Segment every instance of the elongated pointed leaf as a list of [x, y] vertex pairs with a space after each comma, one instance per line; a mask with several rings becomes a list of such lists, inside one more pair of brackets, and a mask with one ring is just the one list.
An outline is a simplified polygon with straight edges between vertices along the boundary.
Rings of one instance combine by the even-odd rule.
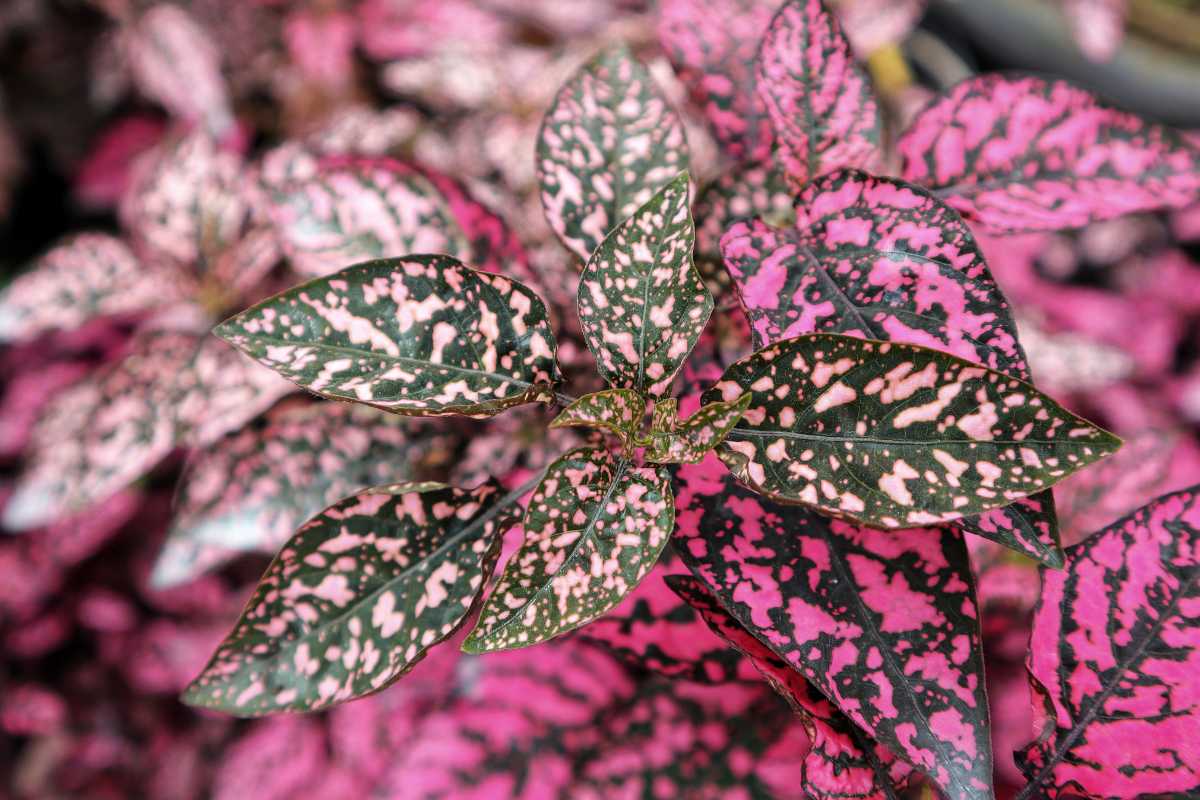
[[1045, 489], [1075, 471], [1115, 451], [1121, 441], [1067, 411], [1028, 384], [942, 352], [904, 344], [877, 342], [833, 334], [812, 334], [778, 342], [734, 364], [704, 397], [705, 402], [753, 393], [751, 406], [718, 452], [739, 479], [767, 496], [817, 507], [827, 513], [889, 528], [944, 522], [996, 508]]
[[26, 339], [47, 331], [74, 329], [95, 317], [134, 314], [162, 306], [178, 299], [184, 280], [142, 265], [122, 241], [104, 233], [83, 233], [61, 242], [39, 258], [30, 270], [14, 279], [0, 294], [0, 342]]
[[691, 260], [695, 234], [689, 208], [688, 176], [684, 172], [659, 191], [608, 236], [591, 256], [580, 280], [578, 295], [579, 320], [589, 349], [595, 355], [600, 372], [610, 384], [655, 396], [663, 395], [691, 350], [712, 313], [713, 299]]
[[613, 227], [642, 207], [660, 187], [688, 166], [688, 156], [683, 126], [645, 69], [624, 46], [604, 50], [563, 85], [544, 119], [538, 140], [537, 163], [542, 203], [550, 225], [569, 249], [586, 261]]
[[261, 303], [218, 326], [215, 333], [299, 385], [329, 398], [357, 401], [399, 414], [418, 415], [464, 414], [486, 417], [512, 406], [542, 398], [561, 377], [555, 357], [556, 342], [542, 301], [524, 286], [505, 277], [472, 270], [449, 256], [425, 255], [366, 262], [291, 289]]
[[487, 652], [531, 645], [580, 627], [616, 605], [654, 567], [674, 525], [674, 507], [669, 476], [663, 468], [637, 467], [602, 448], [584, 447], [568, 453], [553, 463], [530, 499], [524, 522], [525, 543], [510, 559], [481, 612], [479, 622], [462, 646], [468, 652]]
[[[820, 177], [799, 193], [795, 228], [779, 229], [755, 221], [733, 224], [721, 241], [725, 263], [749, 319], [757, 348], [804, 333], [826, 331], [934, 347], [1027, 381], [1031, 376], [1007, 300], [994, 281], [969, 229], [954, 210], [921, 189], [893, 179], [874, 177], [855, 170], [843, 170]], [[1050, 565], [1062, 564], [1051, 495], [1040, 494], [962, 523], [968, 531], [991, 538]]]
[[205, 669], [183, 695], [186, 703], [247, 717], [276, 711], [317, 709], [377, 691], [400, 677], [421, 659], [429, 647], [445, 639], [465, 621], [493, 567], [505, 529], [519, 522], [518, 509], [494, 482], [470, 491], [403, 484], [364, 491], [333, 505], [301, 528], [268, 568], [243, 615]]
[[737, 621], [807, 679], [862, 730], [928, 775], [952, 798], [990, 798], [991, 758], [980, 638], [972, 577], [962, 534], [948, 529], [915, 529], [900, 535], [828, 520], [799, 507], [776, 505], [739, 485], [711, 458], [702, 464], [681, 467], [678, 474], [676, 550]]
[[840, 167], [865, 167], [878, 157], [882, 118], [867, 76], [858, 63], [834, 16], [828, 12], [821, 0], [788, 0], [773, 18], [764, 37], [759, 55], [757, 90], [772, 119], [786, 172], [800, 186], [821, 174]]
[[782, 695], [804, 720], [811, 744], [801, 775], [802, 787], [806, 795], [817, 800], [833, 800], [837, 798], [873, 798], [877, 800], [897, 797], [889, 767], [894, 767], [902, 774], [911, 769], [881, 747], [878, 754], [861, 732], [797, 671], [746, 630], [734, 617], [724, 610], [703, 582], [691, 576], [675, 575], [667, 578], [667, 583], [676, 594], [697, 610], [711, 631], [747, 657], [764, 678]]
[[1030, 647], [1029, 670], [1035, 692], [1035, 730], [1041, 734], [1018, 758], [1031, 783], [1021, 797], [1054, 797], [1080, 795], [1098, 798], [1195, 795], [1200, 789], [1200, 752], [1196, 747], [1200, 715], [1195, 686], [1200, 654], [1200, 486], [1161, 497], [1069, 549], [1064, 570], [1042, 570], [1042, 595], [1036, 613]]
[[720, 445], [748, 408], [753, 398], [747, 394], [731, 402], [718, 401], [703, 406], [687, 419], [680, 421], [672, 420], [672, 427], [663, 431], [652, 430], [645, 456], [648, 461], [656, 463], [696, 463], [703, 459], [706, 453]]
[[635, 391], [628, 389], [609, 389], [583, 396], [570, 404], [550, 424], [551, 428], [581, 426], [607, 430], [627, 442], [640, 429], [645, 414], [646, 400]]
[[986, 74], [963, 81], [920, 113], [896, 143], [902, 159], [901, 177], [927, 186], [977, 224], [994, 233], [1073, 228], [1135, 212], [1183, 207], [1193, 202], [1200, 191], [1200, 150], [1170, 129], [1103, 105], [1093, 95], [1064, 81], [1025, 76]]

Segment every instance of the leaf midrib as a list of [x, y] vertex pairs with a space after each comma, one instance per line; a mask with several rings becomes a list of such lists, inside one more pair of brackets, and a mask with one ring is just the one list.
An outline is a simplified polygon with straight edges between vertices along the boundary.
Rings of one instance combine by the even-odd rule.
[[798, 433], [793, 431], [752, 429], [735, 426], [728, 437], [742, 439], [781, 438], [835, 443], [874, 444], [897, 446], [905, 445], [923, 447], [935, 445], [977, 444], [982, 445], [1044, 445], [1085, 447], [1089, 446], [1098, 447], [1098, 443], [1069, 440], [1043, 440], [1025, 439], [1021, 440], [1001, 439], [986, 440], [964, 439], [889, 439], [876, 437], [828, 436]]

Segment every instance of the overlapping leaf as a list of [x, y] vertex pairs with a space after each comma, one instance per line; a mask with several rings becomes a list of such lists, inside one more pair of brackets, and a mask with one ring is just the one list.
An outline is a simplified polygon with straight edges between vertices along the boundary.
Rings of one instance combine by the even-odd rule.
[[653, 82], [649, 73], [625, 47], [613, 47], [599, 54], [562, 87], [544, 119], [538, 140], [537, 161], [542, 203], [551, 226], [566, 246], [586, 261], [610, 230], [643, 206], [659, 188], [688, 166], [688, 157], [683, 125]]
[[325, 403], [278, 411], [261, 430], [247, 429], [214, 444], [191, 461], [180, 486], [174, 518], [153, 572], [153, 584], [163, 588], [187, 582], [247, 552], [275, 553], [304, 521], [335, 501], [372, 486], [424, 478], [428, 469], [448, 464], [453, 452], [453, 437], [427, 425], [401, 427], [394, 418], [360, 406]]
[[527, 288], [503, 276], [471, 270], [449, 256], [423, 255], [366, 262], [309, 282], [267, 300], [218, 326], [217, 334], [302, 387], [331, 398], [361, 402], [404, 415], [462, 414], [488, 416], [511, 406], [543, 398], [560, 377], [555, 355], [556, 342], [542, 301]]
[[703, 406], [685, 420], [670, 420], [669, 427], [661, 427], [658, 419], [652, 429], [645, 456], [648, 461], [656, 463], [696, 463], [703, 459], [706, 453], [721, 444], [737, 422], [742, 418], [752, 399], [748, 393], [730, 402], [718, 401]]
[[408, 484], [367, 490], [331, 506], [301, 528], [269, 567], [240, 619], [203, 672], [183, 695], [187, 703], [249, 717], [275, 711], [320, 708], [377, 691], [401, 676], [423, 657], [428, 648], [446, 638], [464, 622], [494, 565], [504, 531], [519, 521], [518, 509], [495, 483], [469, 491]]
[[710, 457], [704, 464], [683, 466], [678, 472], [676, 549], [735, 619], [796, 670], [867, 734], [932, 777], [951, 798], [990, 798], [991, 759], [977, 612], [970, 568], [962, 535], [954, 530], [915, 529], [899, 535], [829, 520], [796, 506], [778, 506], [740, 486]]
[[1030, 644], [1029, 669], [1035, 692], [1035, 730], [1040, 734], [1019, 759], [1030, 783], [1019, 797], [1084, 796], [1098, 798], [1161, 796], [1193, 796], [1200, 791], [1200, 752], [1196, 748], [1200, 709], [1195, 683], [1200, 661], [1200, 486], [1160, 498], [1069, 549], [1064, 570], [1042, 570], [1042, 591]]
[[942, 352], [904, 344], [872, 341], [832, 334], [813, 334], [777, 342], [734, 364], [703, 398], [707, 402], [753, 393], [752, 404], [718, 452], [740, 481], [773, 498], [815, 506], [830, 514], [889, 528], [944, 522], [996, 508], [1045, 489], [1065, 476], [1115, 451], [1120, 440], [1067, 411], [1028, 384]]
[[698, 268], [716, 297], [723, 299], [730, 284], [730, 277], [723, 266], [720, 246], [721, 238], [730, 226], [737, 221], [760, 218], [777, 225], [791, 224], [795, 218], [793, 207], [794, 193], [785, 173], [773, 166], [764, 164], [740, 166], [719, 176], [700, 192], [695, 208], [696, 230], [695, 258]]
[[578, 293], [579, 320], [588, 346], [596, 358], [599, 371], [611, 385], [655, 396], [663, 395], [698, 338], [712, 312], [713, 299], [691, 260], [695, 232], [689, 208], [688, 174], [682, 173], [659, 191], [605, 238], [589, 259], [580, 281]]
[[646, 400], [632, 389], [609, 389], [583, 396], [570, 404], [552, 421], [550, 427], [582, 426], [606, 430], [628, 443], [641, 427], [645, 413]]
[[837, 21], [820, 0], [788, 0], [778, 11], [768, 27], [760, 49], [756, 87], [774, 125], [780, 155], [790, 178], [799, 186], [827, 171], [841, 167], [866, 167], [877, 158], [881, 133], [881, 115], [867, 76], [857, 61]]
[[812, 744], [800, 775], [805, 795], [816, 800], [833, 800], [837, 798], [896, 798], [890, 766], [901, 777], [911, 769], [880, 746], [870, 744], [859, 730], [797, 671], [751, 634], [726, 611], [700, 580], [690, 576], [675, 575], [667, 579], [668, 586], [698, 612], [710, 629], [732, 647], [746, 656], [761, 674], [801, 716]]
[[920, 113], [896, 143], [902, 159], [901, 177], [927, 186], [977, 224], [995, 233], [1072, 228], [1134, 212], [1183, 207], [1193, 202], [1200, 191], [1200, 150], [1172, 130], [1104, 105], [1087, 92], [1063, 81], [1024, 76], [986, 74], [965, 80]]
[[510, 559], [481, 612], [477, 626], [464, 643], [464, 650], [477, 653], [531, 645], [580, 627], [616, 605], [654, 566], [674, 525], [674, 507], [669, 476], [662, 467], [638, 467], [603, 448], [583, 447], [570, 452], [553, 463], [530, 499], [524, 522], [525, 543]]
[[[1031, 375], [1007, 301], [994, 281], [969, 229], [955, 211], [923, 190], [893, 179], [874, 177], [855, 170], [842, 170], [818, 178], [798, 195], [796, 226], [788, 229], [773, 228], [757, 220], [732, 225], [722, 240], [724, 260], [750, 321], [756, 347], [801, 334], [826, 331], [934, 347], [1027, 381]], [[992, 538], [1051, 565], [1062, 564], [1051, 495], [1041, 494], [963, 523], [972, 533]]]

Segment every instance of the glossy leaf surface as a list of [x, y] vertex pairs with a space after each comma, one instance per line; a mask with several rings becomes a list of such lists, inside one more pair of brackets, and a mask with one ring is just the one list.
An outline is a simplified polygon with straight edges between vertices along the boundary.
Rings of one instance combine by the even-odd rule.
[[610, 389], [585, 395], [568, 405], [551, 423], [550, 428], [573, 426], [589, 427], [606, 430], [627, 442], [636, 434], [642, 424], [646, 405], [645, 399], [632, 389]]
[[696, 463], [703, 459], [705, 454], [719, 445], [742, 417], [753, 399], [747, 394], [731, 402], [718, 401], [703, 406], [685, 420], [671, 420], [671, 428], [652, 430], [645, 455], [648, 461], [656, 463]]

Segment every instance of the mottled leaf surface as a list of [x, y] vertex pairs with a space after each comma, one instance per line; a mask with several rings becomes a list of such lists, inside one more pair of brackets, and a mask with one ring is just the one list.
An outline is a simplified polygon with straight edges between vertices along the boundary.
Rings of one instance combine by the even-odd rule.
[[865, 167], [877, 157], [882, 127], [880, 112], [866, 73], [858, 63], [837, 21], [820, 0], [788, 0], [773, 18], [762, 41], [759, 57], [756, 88], [774, 124], [780, 155], [790, 178], [800, 186], [821, 174], [839, 167]]
[[333, 505], [306, 523], [280, 552], [259, 583], [243, 615], [200, 676], [188, 688], [183, 697], [186, 703], [249, 717], [276, 711], [321, 708], [382, 689], [418, 662], [429, 647], [445, 639], [464, 622], [493, 567], [505, 529], [519, 521], [518, 509], [494, 482], [470, 491], [408, 484], [367, 490]]
[[909, 769], [884, 750], [879, 756], [861, 732], [796, 670], [750, 633], [722, 607], [703, 582], [691, 576], [676, 575], [667, 578], [667, 585], [699, 613], [711, 631], [748, 659], [773, 688], [802, 716], [812, 747], [805, 759], [801, 779], [805, 794], [815, 800], [833, 800], [837, 798], [896, 798], [887, 766], [894, 765], [902, 773]]
[[741, 486], [711, 457], [702, 464], [681, 467], [677, 475], [678, 525], [674, 539], [677, 551], [735, 619], [810, 682], [864, 732], [930, 776], [952, 798], [990, 798], [991, 759], [977, 612], [969, 563], [962, 535], [954, 530], [916, 529], [896, 534], [829, 520], [799, 507], [777, 505]]
[[462, 414], [488, 416], [511, 406], [540, 399], [560, 377], [555, 352], [556, 345], [543, 302], [528, 289], [506, 277], [472, 270], [449, 256], [425, 255], [366, 262], [299, 286], [267, 300], [218, 326], [215, 333], [302, 387], [331, 398], [361, 402], [404, 415]]
[[610, 384], [655, 396], [663, 395], [694, 345], [712, 312], [713, 299], [692, 261], [695, 231], [689, 208], [688, 176], [684, 172], [660, 190], [602, 241], [585, 266], [578, 289], [579, 320], [588, 346], [596, 358], [599, 371]]
[[742, 417], [753, 399], [747, 394], [731, 402], [718, 401], [703, 406], [685, 420], [670, 420], [670, 427], [654, 427], [650, 434], [650, 440], [645, 453], [646, 460], [656, 463], [696, 463], [703, 459], [705, 454], [719, 445]]
[[1002, 506], [1044, 489], [1073, 472], [1115, 451], [1121, 441], [1060, 407], [1029, 384], [942, 352], [908, 345], [830, 334], [811, 334], [774, 343], [731, 366], [703, 400], [735, 399], [747, 391], [755, 395], [748, 410], [718, 452], [739, 480], [771, 497], [812, 506], [832, 515], [859, 520], [877, 527], [897, 528], [948, 521]]
[[580, 627], [614, 606], [639, 583], [656, 562], [674, 526], [674, 508], [669, 475], [662, 467], [638, 467], [603, 448], [583, 447], [570, 452], [552, 463], [530, 499], [524, 521], [525, 542], [510, 559], [481, 612], [479, 622], [463, 645], [467, 652], [486, 652], [531, 645]]
[[1028, 664], [1034, 690], [1035, 731], [1040, 734], [1019, 759], [1031, 783], [1021, 797], [1084, 795], [1097, 798], [1145, 796], [1193, 796], [1200, 791], [1200, 752], [1197, 748], [1200, 714], [1196, 685], [1200, 661], [1200, 486], [1159, 498], [1068, 550], [1064, 570], [1042, 570], [1042, 595], [1036, 611]]
[[712, 293], [724, 303], [732, 281], [722, 262], [720, 241], [727, 229], [736, 221], [760, 218], [776, 225], [789, 225], [795, 220], [794, 191], [783, 171], [771, 164], [738, 166], [718, 176], [700, 192], [695, 206], [696, 234], [695, 260]]
[[688, 166], [688, 155], [682, 123], [654, 83], [648, 71], [623, 47], [612, 47], [599, 54], [563, 85], [544, 119], [537, 144], [537, 166], [542, 202], [548, 221], [566, 246], [586, 261], [612, 228], [638, 210], [659, 188]]
[[898, 140], [902, 178], [927, 186], [979, 226], [996, 233], [1072, 228], [1136, 212], [1183, 207], [1195, 201], [1200, 189], [1200, 150], [1174, 130], [1151, 123], [1135, 115], [1107, 107], [1089, 93], [1066, 82], [1033, 77], [986, 74], [963, 81], [920, 113]]
[[609, 389], [583, 396], [570, 404], [551, 422], [550, 428], [581, 426], [606, 430], [628, 443], [641, 427], [645, 413], [646, 400], [632, 389]]

